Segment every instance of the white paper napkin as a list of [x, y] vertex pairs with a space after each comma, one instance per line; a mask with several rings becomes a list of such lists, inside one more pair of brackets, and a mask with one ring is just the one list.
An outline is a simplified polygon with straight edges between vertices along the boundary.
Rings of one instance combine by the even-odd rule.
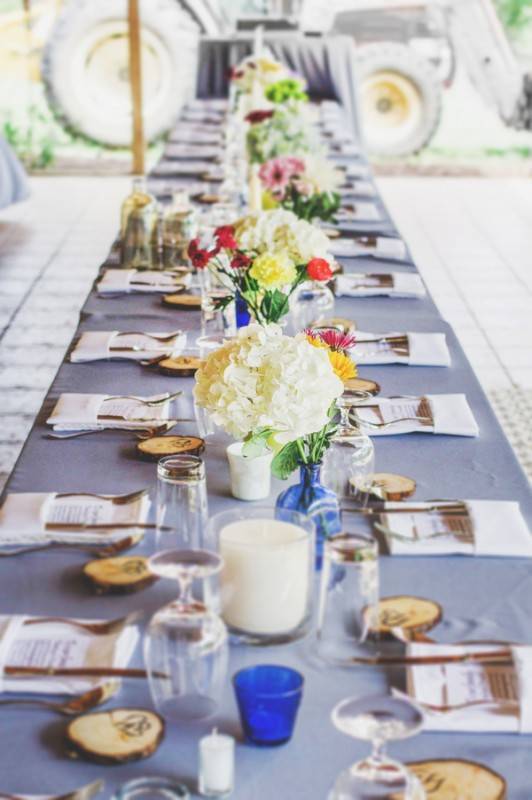
[[130, 503], [118, 505], [106, 500], [81, 494], [66, 498], [57, 496], [57, 493], [12, 493], [7, 495], [0, 511], [0, 547], [48, 543], [49, 542], [73, 542], [105, 544], [125, 535], [124, 530], [103, 529], [80, 531], [70, 530], [66, 527], [60, 530], [47, 530], [45, 525], [49, 522], [99, 524], [142, 524], [146, 521], [150, 505], [149, 497], [145, 495]]
[[[109, 680], [105, 678], [77, 677], [59, 677], [41, 678], [29, 677], [13, 678], [4, 674], [5, 665], [18, 666], [53, 667], [73, 668], [87, 666], [87, 660], [93, 665], [126, 668], [140, 636], [135, 625], [128, 625], [118, 634], [95, 634], [68, 623], [47, 621], [40, 624], [24, 624], [30, 618], [14, 615], [9, 617], [0, 617], [0, 623], [7, 623], [7, 630], [4, 626], [5, 646], [0, 648], [2, 659], [0, 663], [0, 688], [2, 692], [50, 694], [78, 694]], [[85, 622], [100, 622], [103, 620], [81, 620]]]
[[427, 294], [420, 275], [396, 272], [391, 274], [393, 285], [380, 285], [376, 275], [360, 273], [341, 274], [336, 277], [336, 296], [361, 297], [384, 296], [403, 298], [420, 298]]
[[[146, 359], [154, 358], [166, 353], [170, 356], [176, 356], [181, 353], [186, 343], [186, 333], [177, 334], [174, 340], [163, 342], [150, 337], [151, 332], [144, 334], [121, 334], [117, 331], [108, 332], [104, 331], [83, 332], [70, 356], [70, 362], [79, 363], [104, 359], [128, 359], [136, 361]], [[159, 336], [164, 336], [170, 333], [159, 332], [152, 335]]]
[[[418, 333], [410, 332], [403, 334], [395, 332], [383, 333], [370, 333], [356, 330], [356, 345], [349, 351], [357, 364], [390, 364], [394, 363], [412, 365], [446, 367], [450, 366], [451, 360], [444, 333]], [[390, 345], [385, 342], [377, 342], [371, 341], [365, 344], [365, 340], [385, 339], [385, 337], [397, 336], [406, 334], [408, 341], [408, 355], [402, 355], [393, 350]]]
[[337, 211], [334, 216], [338, 223], [344, 223], [366, 221], [378, 221], [382, 219], [381, 212], [375, 203], [369, 202], [357, 202], [355, 203], [349, 202]]
[[330, 252], [337, 257], [372, 257], [377, 259], [403, 261], [407, 260], [407, 251], [405, 243], [400, 238], [384, 237], [376, 237], [375, 245], [368, 245], [361, 242], [354, 238], [340, 237], [336, 239], [332, 239], [329, 248]]
[[353, 161], [347, 165], [347, 168], [345, 172], [346, 177], [355, 179], [362, 178], [368, 178], [371, 174], [371, 170], [367, 165]]
[[[414, 432], [453, 435], [466, 436], [478, 436], [479, 429], [466, 398], [463, 394], [443, 394], [441, 395], [425, 395], [431, 410], [433, 421], [432, 425], [424, 424], [416, 419], [394, 422], [386, 427], [378, 427], [362, 425], [365, 432], [370, 436], [395, 435]], [[424, 416], [419, 414], [418, 408], [422, 398], [418, 397], [390, 398], [375, 397], [371, 402], [371, 406], [377, 406], [380, 411], [380, 415], [370, 408], [361, 406], [355, 406], [356, 416], [360, 419], [379, 423], [401, 418], [412, 418], [416, 416]]]
[[348, 200], [352, 198], [361, 197], [374, 197], [376, 194], [376, 188], [372, 182], [361, 180], [355, 180], [345, 187], [340, 189], [339, 193], [344, 200]]
[[[60, 397], [51, 415], [47, 420], [47, 424], [53, 425], [55, 431], [92, 430], [107, 428], [123, 428], [127, 429], [146, 428], [147, 425], [158, 424], [168, 418], [168, 402], [155, 406], [150, 406], [137, 400], [123, 399], [114, 399], [111, 395], [95, 394], [64, 393]], [[141, 399], [148, 400], [157, 400], [165, 395], [156, 395]], [[117, 419], [102, 419], [101, 415], [114, 415]]]
[[189, 161], [181, 163], [173, 163], [169, 161], [162, 162], [153, 169], [151, 175], [155, 177], [162, 176], [180, 176], [197, 175], [209, 170], [212, 166], [212, 162], [208, 161]]
[[[438, 515], [433, 513], [429, 519], [418, 513], [408, 514], [403, 511], [395, 514], [391, 511], [385, 514], [383, 521], [387, 528], [401, 536], [410, 538], [409, 543], [392, 537], [386, 537], [391, 554], [412, 556], [416, 555], [433, 556], [457, 554], [464, 555], [530, 558], [532, 554], [532, 537], [517, 502], [492, 500], [465, 500], [473, 528], [474, 543], [466, 543], [451, 535], [429, 539], [423, 539], [423, 530], [420, 534], [420, 539], [415, 536], [414, 525], [418, 525], [419, 533], [420, 516], [424, 517], [422, 525], [427, 521], [427, 530], [432, 527], [434, 532], [439, 532], [445, 529], [439, 522]], [[420, 508], [428, 504], [418, 503], [407, 503], [414, 508]], [[385, 508], [392, 508], [398, 504], [385, 503]]]
[[198, 160], [205, 159], [211, 160], [220, 157], [222, 152], [220, 147], [203, 145], [198, 147], [193, 145], [185, 144], [170, 144], [166, 150], [166, 157], [170, 159], [194, 159]]
[[337, 142], [329, 148], [329, 157], [333, 158], [339, 156], [351, 157], [355, 157], [360, 155], [360, 147], [356, 144], [352, 142], [344, 142]]
[[191, 279], [191, 274], [178, 275], [169, 271], [148, 270], [144, 271], [133, 269], [129, 270], [112, 268], [105, 270], [97, 286], [99, 295], [136, 292], [141, 293], [169, 293], [190, 285]]
[[[418, 665], [409, 667], [409, 681], [412, 697], [420, 703], [425, 713], [425, 730], [485, 733], [501, 732], [510, 733], [532, 733], [532, 646], [513, 646], [511, 650], [515, 668], [518, 700], [518, 706], [502, 706], [486, 704], [480, 704], [444, 713], [429, 710], [422, 704], [441, 705], [441, 696], [447, 696], [451, 705], [490, 698], [490, 688], [485, 676], [485, 668], [480, 664], [469, 663], [437, 665]], [[408, 656], [450, 656], [473, 652], [491, 652], [503, 650], [506, 645], [449, 645], [410, 643], [407, 648]]]

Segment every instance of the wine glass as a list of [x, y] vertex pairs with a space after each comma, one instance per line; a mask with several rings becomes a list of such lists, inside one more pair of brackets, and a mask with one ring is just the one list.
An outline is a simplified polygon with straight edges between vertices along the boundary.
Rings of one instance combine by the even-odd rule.
[[346, 389], [342, 395], [336, 401], [340, 416], [338, 427], [325, 454], [322, 472], [322, 482], [340, 497], [357, 496], [360, 492], [367, 501], [367, 496], [375, 469], [374, 446], [370, 437], [364, 433], [360, 429], [352, 420], [349, 413], [353, 407], [371, 397], [368, 392]]
[[397, 798], [401, 800], [425, 800], [426, 795], [420, 781], [400, 763], [389, 758], [385, 752], [386, 741], [404, 739], [419, 733], [423, 724], [423, 713], [417, 706], [406, 698], [389, 695], [376, 695], [359, 698], [355, 697], [341, 701], [332, 711], [332, 722], [339, 731], [355, 738], [371, 741], [373, 746], [372, 754], [340, 773], [327, 800], [371, 800], [375, 798]]
[[[155, 706], [162, 715], [171, 719], [197, 719], [211, 716], [216, 710], [226, 676], [228, 652], [226, 626], [213, 608], [216, 604], [206, 579], [222, 570], [223, 560], [215, 553], [205, 550], [167, 550], [154, 555], [149, 562], [151, 571], [161, 577], [177, 580], [180, 587], [179, 597], [156, 613], [150, 622], [144, 644], [144, 654], [152, 698]], [[197, 579], [204, 581], [205, 588], [203, 601], [192, 596], [192, 584]]]

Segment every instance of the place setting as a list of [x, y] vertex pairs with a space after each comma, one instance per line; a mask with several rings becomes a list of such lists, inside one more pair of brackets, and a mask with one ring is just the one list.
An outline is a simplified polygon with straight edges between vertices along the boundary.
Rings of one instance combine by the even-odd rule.
[[354, 335], [355, 340], [350, 352], [357, 364], [379, 365], [390, 364], [403, 364], [413, 366], [449, 367], [452, 363], [445, 333], [408, 332], [394, 332], [382, 333], [361, 331], [357, 329]]
[[133, 293], [145, 294], [152, 293], [162, 293], [182, 291], [191, 285], [191, 277], [188, 270], [152, 270], [130, 269], [111, 269], [104, 270], [97, 283], [97, 292], [102, 297], [110, 297]]
[[219, 161], [223, 153], [220, 146], [212, 146], [201, 142], [191, 144], [182, 144], [172, 143], [167, 146], [165, 150], [165, 158], [171, 161], [177, 160], [206, 161]]
[[142, 363], [147, 362], [153, 363], [164, 357], [174, 358], [180, 355], [186, 346], [187, 334], [181, 330], [176, 331], [151, 333], [139, 331], [84, 331], [75, 342], [71, 350], [69, 359], [71, 363], [83, 363], [102, 360], [129, 360]]
[[369, 257], [381, 260], [387, 260], [405, 262], [410, 262], [405, 242], [401, 238], [373, 235], [366, 235], [344, 236], [336, 230], [333, 236], [327, 230], [327, 235], [331, 236], [330, 252], [333, 256], [354, 258], [361, 257]]
[[376, 203], [364, 201], [356, 202], [346, 202], [347, 198], [344, 196], [342, 199], [342, 205], [335, 214], [335, 220], [337, 225], [348, 224], [354, 222], [377, 222], [383, 219], [382, 213]]
[[417, 299], [425, 297], [427, 293], [421, 277], [417, 274], [399, 272], [387, 273], [356, 273], [351, 272], [335, 276], [335, 295], [341, 297], [369, 297], [386, 296], [394, 298], [410, 298]]
[[428, 394], [420, 397], [406, 395], [394, 397], [375, 397], [365, 402], [358, 402], [351, 408], [350, 419], [365, 430], [370, 436], [397, 435], [408, 433], [431, 433], [429, 434], [475, 437], [479, 435], [479, 429], [472, 411], [464, 394]]

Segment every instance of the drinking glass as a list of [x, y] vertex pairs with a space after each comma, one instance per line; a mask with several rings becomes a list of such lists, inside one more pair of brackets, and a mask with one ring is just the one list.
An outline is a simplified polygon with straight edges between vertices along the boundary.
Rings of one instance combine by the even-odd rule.
[[300, 331], [325, 318], [330, 315], [334, 308], [334, 296], [332, 292], [326, 284], [310, 281], [306, 281], [297, 288], [292, 295], [290, 303], [291, 314], [294, 332]]
[[111, 800], [190, 800], [190, 793], [184, 785], [169, 778], [159, 777], [140, 777], [128, 781], [117, 789]]
[[379, 595], [378, 542], [369, 534], [356, 532], [339, 534], [326, 540], [324, 546], [323, 568], [321, 578], [317, 630], [317, 652], [324, 660], [338, 665], [349, 664], [353, 657], [360, 655], [370, 631], [375, 629]]
[[216, 433], [216, 428], [208, 411], [203, 407], [197, 404], [194, 399], [194, 413], [200, 437], [206, 440], [211, 437]]
[[386, 741], [404, 739], [419, 733], [423, 724], [423, 714], [417, 706], [405, 698], [401, 698], [390, 695], [377, 695], [359, 698], [355, 697], [340, 702], [332, 712], [332, 722], [338, 730], [354, 738], [372, 741], [373, 750], [370, 756], [355, 764], [340, 774], [327, 800], [369, 800], [396, 797], [402, 800], [425, 800], [426, 795], [418, 779], [401, 764], [389, 758], [385, 752]]
[[209, 717], [216, 711], [224, 684], [227, 668], [228, 652], [226, 627], [214, 609], [192, 595], [193, 581], [203, 581], [217, 574], [222, 569], [222, 560], [217, 554], [204, 550], [166, 550], [150, 558], [150, 570], [158, 576], [179, 581], [180, 590], [178, 599], [157, 612], [150, 622], [144, 644], [144, 654], [152, 699], [157, 710], [165, 717], [172, 719], [188, 719]]
[[156, 546], [156, 550], [200, 548], [208, 518], [208, 510], [205, 471], [205, 466], [201, 457], [189, 455], [166, 456], [158, 461], [157, 470]]
[[272, 644], [292, 641], [305, 635], [309, 630], [311, 618], [315, 537], [315, 526], [312, 519], [296, 511], [268, 507], [248, 506], [218, 513], [209, 520], [205, 545], [220, 553], [224, 563], [220, 578], [221, 614], [234, 639], [249, 644]]
[[304, 679], [300, 673], [288, 667], [269, 664], [249, 667], [241, 670], [233, 676], [233, 684], [241, 721], [246, 739], [257, 746], [277, 746], [288, 742], [292, 737], [298, 710], [302, 698]]
[[322, 482], [340, 497], [348, 497], [366, 502], [375, 469], [375, 461], [374, 446], [371, 438], [362, 432], [349, 415], [350, 410], [359, 402], [367, 400], [371, 395], [366, 392], [359, 392], [355, 393], [346, 392], [336, 401], [340, 414], [340, 421], [336, 432], [332, 438], [324, 457], [322, 471]]

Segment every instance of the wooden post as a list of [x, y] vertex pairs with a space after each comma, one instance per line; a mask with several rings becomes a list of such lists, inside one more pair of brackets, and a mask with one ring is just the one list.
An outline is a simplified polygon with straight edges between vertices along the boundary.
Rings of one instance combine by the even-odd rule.
[[142, 107], [142, 81], [139, 0], [128, 0], [129, 51], [129, 71], [131, 88], [133, 133], [132, 149], [133, 155], [132, 170], [134, 174], [143, 174], [145, 170], [145, 148]]

